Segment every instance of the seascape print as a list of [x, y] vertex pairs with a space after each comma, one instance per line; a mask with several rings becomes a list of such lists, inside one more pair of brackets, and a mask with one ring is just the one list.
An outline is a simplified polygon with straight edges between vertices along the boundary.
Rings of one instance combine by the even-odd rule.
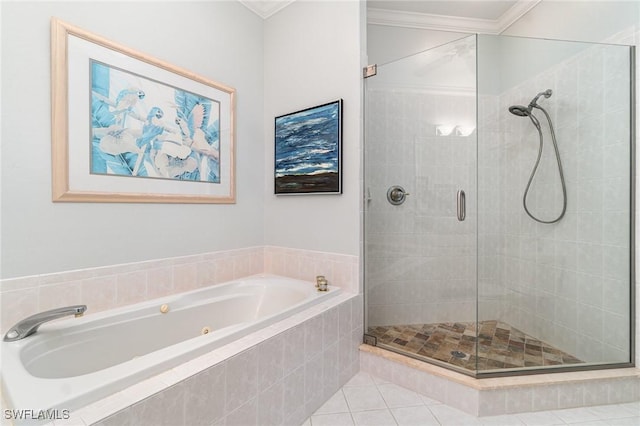
[[300, 193], [341, 193], [340, 169], [341, 129], [341, 100], [327, 104], [275, 118], [275, 194]]
[[91, 60], [91, 139], [90, 170], [92, 174], [153, 178], [220, 183], [220, 146], [219, 129], [220, 107], [219, 102]]

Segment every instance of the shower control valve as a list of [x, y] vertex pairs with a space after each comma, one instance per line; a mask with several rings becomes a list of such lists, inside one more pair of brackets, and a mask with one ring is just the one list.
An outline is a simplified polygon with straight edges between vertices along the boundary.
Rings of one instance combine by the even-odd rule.
[[404, 190], [404, 188], [398, 185], [393, 185], [395, 186], [391, 186], [387, 192], [387, 199], [390, 203], [394, 205], [398, 205], [402, 204], [406, 201], [406, 197], [410, 195], [409, 193]]

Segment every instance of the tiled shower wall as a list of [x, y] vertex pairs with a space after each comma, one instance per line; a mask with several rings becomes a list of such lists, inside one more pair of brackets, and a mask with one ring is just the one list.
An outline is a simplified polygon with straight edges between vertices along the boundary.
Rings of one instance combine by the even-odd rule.
[[[629, 161], [629, 50], [618, 46], [594, 46], [497, 96], [481, 98], [480, 126], [479, 155], [481, 202], [486, 207], [480, 216], [481, 249], [493, 250], [492, 257], [481, 261], [480, 317], [494, 316], [496, 312], [507, 322], [588, 362], [626, 362], [629, 354], [629, 246], [630, 242]], [[553, 90], [553, 97], [538, 102], [550, 112], [555, 127], [567, 188], [568, 201], [566, 216], [557, 224], [538, 224], [524, 213], [522, 197], [537, 155], [538, 133], [529, 119], [512, 115], [507, 111], [510, 105], [528, 103], [532, 97], [549, 88]], [[548, 126], [542, 112], [533, 110], [542, 123], [545, 139], [545, 153], [528, 196], [529, 210], [545, 220], [555, 218], [562, 209], [562, 192]]]
[[[365, 189], [368, 198], [365, 215], [367, 300], [369, 325], [386, 325], [475, 320], [475, 252], [476, 248], [475, 231], [475, 132], [470, 136], [436, 136], [436, 126], [475, 123], [475, 98], [473, 93], [443, 94], [420, 90], [376, 89], [367, 91], [367, 139], [365, 173]], [[410, 194], [404, 204], [395, 206], [387, 201], [386, 192], [393, 185], [400, 185]], [[460, 188], [467, 191], [467, 221], [459, 222], [456, 218], [456, 193]]]

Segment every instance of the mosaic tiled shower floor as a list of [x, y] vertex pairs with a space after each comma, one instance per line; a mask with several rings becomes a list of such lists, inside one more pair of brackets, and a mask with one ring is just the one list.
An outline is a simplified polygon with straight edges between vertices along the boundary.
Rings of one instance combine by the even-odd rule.
[[[471, 370], [476, 370], [476, 360], [478, 370], [542, 366], [583, 363], [579, 359], [502, 322], [493, 320], [478, 322], [479, 330], [476, 334], [476, 323], [445, 323], [379, 326], [369, 327], [368, 334], [375, 336], [380, 344], [424, 357], [431, 358]], [[478, 349], [477, 358], [475, 353], [476, 339], [478, 340]]]

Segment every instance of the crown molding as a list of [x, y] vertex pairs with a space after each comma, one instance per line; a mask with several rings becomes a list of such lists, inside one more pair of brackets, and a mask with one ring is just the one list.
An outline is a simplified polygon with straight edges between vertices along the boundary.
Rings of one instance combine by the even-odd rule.
[[498, 20], [498, 26], [499, 32], [500, 34], [521, 18], [541, 2], [543, 0], [518, 0], [518, 2], [504, 13]]
[[494, 20], [440, 15], [372, 8], [367, 9], [367, 19], [369, 24], [392, 26], [411, 28], [468, 33], [500, 34], [534, 7], [543, 0], [520, 0], [499, 18]]
[[266, 19], [278, 12], [296, 0], [237, 0], [242, 4], [250, 10], [259, 16], [263, 19]]
[[447, 16], [404, 11], [371, 8], [367, 10], [367, 18], [368, 24], [435, 30], [449, 31], [469, 33], [496, 33], [494, 27], [493, 21], [482, 19]]

